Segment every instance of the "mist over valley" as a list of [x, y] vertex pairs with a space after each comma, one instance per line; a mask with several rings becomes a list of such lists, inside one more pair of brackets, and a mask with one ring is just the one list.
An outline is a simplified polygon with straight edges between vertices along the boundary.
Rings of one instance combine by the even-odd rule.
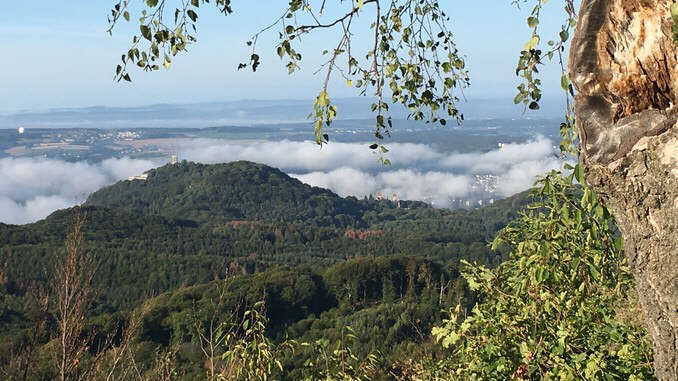
[[[182, 124], [191, 115], [212, 116], [227, 115], [231, 112], [268, 118], [266, 112], [295, 113], [308, 104], [292, 101], [261, 101], [220, 104], [164, 106], [118, 110], [97, 108], [15, 115], [3, 120], [23, 121], [21, 134], [18, 129], [1, 129], [0, 174], [4, 180], [0, 184], [0, 222], [21, 224], [36, 221], [59, 209], [79, 204], [90, 194], [104, 186], [126, 179], [167, 163], [171, 157], [202, 163], [222, 163], [244, 159], [278, 168], [310, 185], [327, 188], [342, 196], [394, 198], [423, 201], [442, 208], [472, 208], [529, 189], [539, 174], [561, 167], [553, 126], [559, 122], [556, 118], [528, 119], [513, 105], [517, 118], [506, 118], [507, 111], [504, 106], [486, 109], [483, 119], [480, 111], [460, 125], [438, 126], [402, 119], [395, 119], [392, 136], [384, 142], [390, 151], [385, 155], [393, 165], [384, 166], [369, 146], [373, 141], [373, 119], [339, 119], [327, 130], [331, 143], [320, 147], [313, 142], [309, 122], [259, 123], [227, 126], [162, 128], [161, 116]], [[145, 120], [156, 127], [116, 128], [76, 128], [72, 126], [109, 125], [113, 114], [122, 115], [122, 120], [138, 117], [137, 123]], [[358, 100], [350, 99], [346, 101], [349, 116], [354, 109]], [[49, 124], [52, 128], [36, 127]]]

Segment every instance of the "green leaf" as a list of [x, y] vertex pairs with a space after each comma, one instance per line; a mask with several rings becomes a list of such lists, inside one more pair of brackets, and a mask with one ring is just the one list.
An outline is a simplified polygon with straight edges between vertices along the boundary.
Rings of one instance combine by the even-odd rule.
[[560, 37], [562, 42], [566, 42], [569, 38], [569, 32], [566, 30], [562, 30], [559, 34]]
[[561, 87], [564, 89], [562, 90], [568, 91], [569, 89], [570, 81], [568, 75], [567, 76], [566, 74], [561, 76]]
[[533, 49], [538, 45], [540, 40], [539, 37], [540, 36], [534, 35], [525, 45], [523, 50], [528, 51], [532, 50]]
[[317, 104], [322, 107], [325, 107], [329, 105], [330, 104], [330, 100], [326, 91], [321, 91], [318, 96], [316, 100]]
[[190, 8], [187, 12], [188, 17], [194, 22], [198, 19], [198, 16], [196, 12], [191, 9]]
[[585, 174], [584, 173], [584, 169], [582, 165], [580, 164], [576, 164], [574, 172], [576, 180], [580, 183], [583, 183], [584, 181]]
[[533, 16], [529, 17], [528, 17], [527, 21], [530, 28], [535, 28], [539, 23], [539, 19], [536, 17], [531, 17]]
[[151, 41], [152, 37], [151, 33], [151, 29], [146, 25], [140, 25], [140, 30], [143, 37], [149, 41]]

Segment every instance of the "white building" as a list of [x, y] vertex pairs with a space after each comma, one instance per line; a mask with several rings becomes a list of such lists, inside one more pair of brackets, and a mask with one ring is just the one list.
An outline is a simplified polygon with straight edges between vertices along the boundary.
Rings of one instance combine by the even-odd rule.
[[144, 174], [128, 177], [128, 181], [140, 180], [143, 181], [147, 180], [148, 176], [148, 174], [144, 173]]

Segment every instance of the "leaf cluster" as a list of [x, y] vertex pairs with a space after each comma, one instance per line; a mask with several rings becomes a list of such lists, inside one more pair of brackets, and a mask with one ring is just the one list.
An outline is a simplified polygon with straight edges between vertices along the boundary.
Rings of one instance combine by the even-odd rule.
[[[128, 66], [136, 66], [143, 71], [156, 71], [163, 67], [168, 70], [171, 66], [173, 57], [188, 51], [188, 47], [197, 41], [197, 23], [200, 6], [210, 5], [210, 0], [182, 0], [175, 6], [168, 5], [166, 0], [142, 0], [142, 9], [138, 18], [138, 33], [133, 34], [130, 47], [127, 52], [121, 55], [121, 62], [116, 66], [114, 80], [119, 81], [123, 80], [131, 82]], [[107, 32], [111, 35], [116, 25], [123, 20], [129, 23], [132, 17], [130, 7], [133, 0], [119, 0], [112, 8], [108, 17], [109, 27]], [[233, 12], [230, 0], [213, 0], [212, 3], [220, 13], [227, 15]]]
[[495, 247], [506, 245], [511, 248], [509, 259], [493, 271], [482, 266], [467, 264], [464, 276], [472, 289], [478, 291], [481, 300], [467, 316], [458, 308], [444, 324], [433, 329], [433, 334], [451, 353], [442, 365], [450, 377], [471, 380], [535, 379], [554, 380], [588, 379], [593, 380], [646, 380], [654, 378], [651, 362], [651, 345], [642, 326], [630, 325], [618, 317], [621, 310], [631, 308], [624, 302], [632, 287], [632, 278], [621, 250], [621, 239], [614, 228], [610, 215], [587, 187], [582, 194], [573, 190], [573, 178], [581, 178], [582, 172], [578, 167], [571, 176], [564, 177], [558, 173], [552, 173], [541, 180], [539, 192], [544, 200], [500, 232], [493, 243]]

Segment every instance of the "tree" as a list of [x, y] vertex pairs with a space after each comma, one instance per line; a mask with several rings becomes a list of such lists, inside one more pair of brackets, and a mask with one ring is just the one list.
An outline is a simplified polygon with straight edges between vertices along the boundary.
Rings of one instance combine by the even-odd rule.
[[577, 91], [575, 106], [576, 126], [581, 142], [580, 162], [586, 166], [588, 182], [608, 204], [624, 237], [624, 248], [635, 279], [647, 326], [654, 342], [655, 369], [659, 380], [678, 380], [678, 246], [678, 130], [675, 126], [678, 119], [675, 105], [678, 95], [678, 66], [673, 35], [676, 27], [672, 18], [673, 1], [615, 0], [584, 0], [579, 15], [579, 23], [571, 46], [570, 76]]
[[591, 197], [591, 193], [578, 194], [571, 175], [564, 179], [560, 173], [554, 172], [540, 180], [537, 201], [518, 218], [498, 234], [492, 245], [510, 248], [509, 258], [495, 269], [467, 264], [462, 272], [470, 287], [477, 292], [478, 302], [471, 311], [463, 311], [460, 305], [439, 327], [432, 328], [433, 336], [449, 350], [442, 367], [432, 368], [444, 374], [443, 379], [481, 380], [506, 380], [510, 379], [571, 380], [577, 379], [598, 380], [654, 380], [654, 373], [651, 364], [651, 345], [640, 320], [628, 319], [636, 309], [632, 297], [632, 278], [621, 251], [621, 240], [617, 237], [609, 216], [588, 208], [580, 200]]
[[54, 267], [54, 275], [51, 285], [51, 292], [55, 301], [56, 319], [58, 334], [55, 364], [58, 375], [60, 381], [84, 379], [84, 377], [80, 372], [80, 363], [89, 349], [88, 339], [82, 335], [85, 327], [87, 311], [93, 298], [93, 291], [91, 285], [94, 274], [94, 266], [90, 256], [82, 250], [84, 218], [78, 211], [74, 216], [65, 241], [65, 253], [62, 258], [58, 259]]
[[[530, 109], [538, 109], [541, 96], [538, 68], [547, 59], [557, 58], [563, 70], [562, 86], [575, 99], [573, 116], [568, 105], [566, 122], [560, 127], [563, 138], [561, 149], [580, 156], [577, 178], [584, 181], [583, 168], [589, 183], [613, 213], [624, 238], [624, 249], [637, 284], [639, 296], [654, 343], [656, 372], [660, 380], [678, 380], [678, 256], [678, 131], [674, 127], [678, 119], [675, 106], [678, 95], [678, 69], [674, 39], [678, 9], [671, 0], [582, 0], [578, 15], [573, 0], [563, 0], [567, 18], [557, 38], [545, 51], [538, 32], [540, 12], [547, 1], [534, 0], [534, 8], [527, 21], [533, 36], [522, 49], [516, 73], [524, 79], [515, 100]], [[445, 14], [436, 0], [355, 0], [340, 2], [336, 16], [322, 16], [327, 1], [291, 0], [278, 19], [255, 35], [247, 44], [253, 48], [249, 61], [238, 66], [256, 71], [261, 62], [255, 48], [259, 34], [278, 27], [280, 40], [275, 50], [293, 74], [303, 57], [294, 49], [303, 35], [322, 29], [339, 29], [339, 43], [327, 50], [326, 77], [312, 111], [317, 144], [329, 141], [322, 127], [331, 123], [338, 111], [331, 103], [327, 89], [330, 76], [338, 73], [363, 94], [374, 92], [373, 110], [376, 114], [375, 143], [370, 148], [386, 153], [381, 141], [391, 125], [385, 93], [389, 93], [392, 104], [402, 104], [411, 111], [411, 117], [445, 125], [448, 121], [439, 115], [440, 111], [457, 120], [464, 119], [455, 104], [458, 100], [453, 91], [469, 84], [464, 61], [455, 47]], [[131, 80], [127, 67], [132, 63], [148, 71], [169, 68], [173, 56], [186, 50], [186, 46], [197, 41], [194, 33], [199, 10], [208, 0], [186, 0], [174, 9], [166, 0], [145, 0], [148, 9], [142, 12], [139, 32], [116, 68], [116, 80]], [[373, 15], [371, 47], [363, 59], [352, 52], [354, 20], [369, 8]], [[111, 11], [111, 29], [120, 18], [130, 19], [127, 0], [121, 0]], [[231, 0], [214, 0], [213, 4], [224, 14], [232, 14]], [[576, 25], [568, 66], [563, 58], [572, 28]], [[171, 27], [163, 21], [166, 10], [175, 18]], [[339, 57], [347, 60], [344, 66], [339, 66]], [[529, 1], [512, 0], [518, 5]]]

